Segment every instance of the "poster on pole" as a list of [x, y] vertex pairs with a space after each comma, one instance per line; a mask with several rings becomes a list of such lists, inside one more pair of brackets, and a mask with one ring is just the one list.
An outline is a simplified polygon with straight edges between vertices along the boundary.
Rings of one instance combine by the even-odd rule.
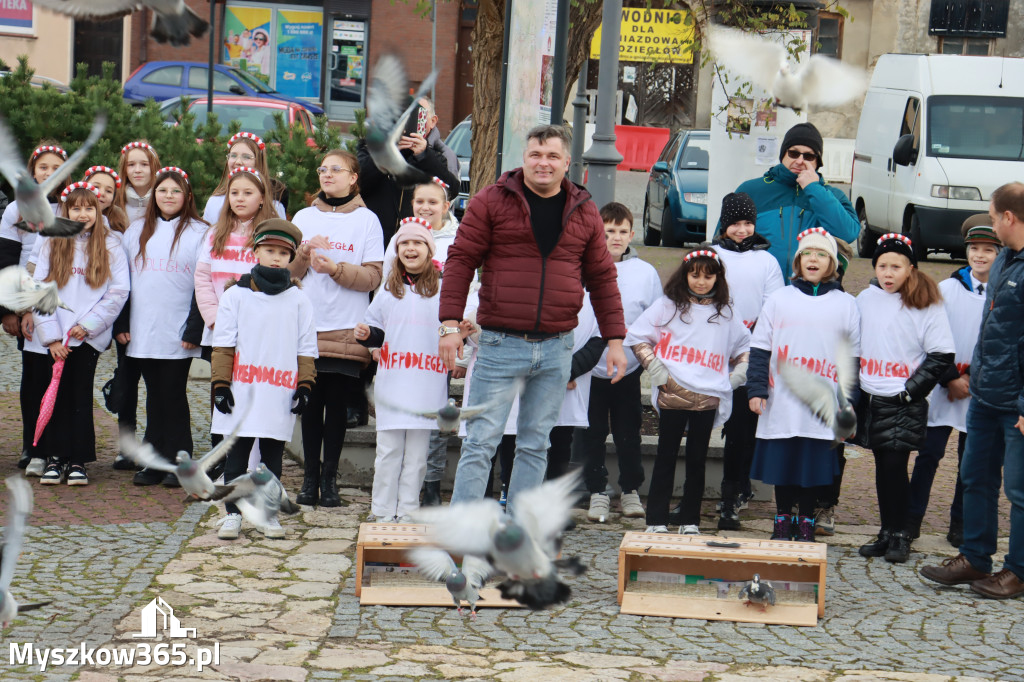
[[274, 49], [271, 43], [271, 25], [272, 13], [270, 8], [229, 5], [225, 10], [224, 18], [223, 63], [246, 71], [266, 83], [271, 84], [271, 62]]
[[317, 98], [319, 94], [321, 75], [321, 49], [323, 38], [323, 12], [284, 10], [278, 9], [276, 20], [277, 27], [276, 82], [276, 90], [287, 95], [302, 98]]
[[501, 172], [521, 166], [526, 134], [533, 126], [551, 121], [552, 73], [557, 15], [557, 0], [542, 0], [528, 3], [512, 2], [510, 24], [504, 119], [501, 123], [503, 130]]
[[[728, 94], [717, 74], [712, 83], [711, 147], [708, 180], [707, 221], [707, 237], [712, 238], [720, 215], [722, 198], [748, 179], [762, 176], [767, 170], [779, 162], [779, 147], [787, 130], [794, 125], [807, 120], [806, 110], [798, 115], [794, 110], [777, 106], [769, 93], [755, 86], [740, 96], [735, 95], [736, 84], [748, 81], [741, 76], [723, 69], [729, 79]], [[810, 57], [811, 32], [807, 30], [765, 33], [763, 37], [789, 45], [802, 44], [803, 49], [798, 52], [799, 62]], [[797, 57], [790, 55], [790, 63], [796, 63]]]

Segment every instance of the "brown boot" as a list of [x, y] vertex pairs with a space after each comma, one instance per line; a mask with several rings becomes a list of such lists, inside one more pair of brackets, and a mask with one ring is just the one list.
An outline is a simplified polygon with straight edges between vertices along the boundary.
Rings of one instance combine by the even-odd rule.
[[966, 584], [990, 578], [991, 574], [975, 569], [963, 554], [958, 554], [956, 557], [945, 559], [940, 566], [925, 566], [919, 571], [923, 577], [947, 586]]
[[982, 596], [997, 599], [1005, 599], [1018, 597], [1024, 595], [1024, 582], [1011, 571], [1005, 568], [1000, 571], [986, 578], [971, 582], [971, 590]]

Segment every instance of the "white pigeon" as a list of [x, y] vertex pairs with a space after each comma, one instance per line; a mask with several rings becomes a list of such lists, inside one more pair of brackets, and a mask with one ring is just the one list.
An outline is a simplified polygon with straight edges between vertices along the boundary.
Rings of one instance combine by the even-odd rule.
[[799, 112], [809, 106], [824, 107], [836, 107], [857, 98], [867, 87], [867, 75], [864, 71], [823, 55], [812, 55], [804, 64], [790, 65], [788, 52], [783, 44], [735, 28], [713, 25], [708, 28], [709, 49], [716, 62], [736, 75], [746, 78], [754, 85], [771, 94], [779, 106], [787, 107]]
[[409, 558], [418, 567], [420, 574], [429, 579], [437, 581], [444, 581], [447, 589], [452, 596], [459, 615], [463, 615], [462, 601], [469, 603], [471, 620], [476, 618], [476, 603], [481, 599], [479, 592], [493, 573], [493, 569], [486, 561], [471, 555], [464, 556], [462, 567], [458, 567], [450, 555], [444, 550], [419, 546], [409, 552]]
[[61, 300], [56, 282], [44, 282], [35, 280], [27, 270], [19, 266], [10, 266], [0, 270], [0, 306], [16, 313], [22, 313], [31, 310], [35, 310], [43, 314], [50, 315], [59, 307], [68, 310], [72, 310]]
[[84, 228], [84, 223], [56, 217], [47, 197], [56, 190], [64, 187], [66, 179], [70, 176], [100, 138], [105, 130], [107, 119], [106, 114], [102, 111], [97, 114], [89, 135], [81, 147], [41, 184], [37, 184], [22, 160], [18, 145], [5, 121], [0, 117], [0, 171], [14, 189], [17, 206], [22, 220], [14, 226], [22, 230], [53, 237], [68, 237], [76, 234]]
[[224, 485], [217, 486], [211, 500], [234, 503], [243, 517], [251, 524], [260, 529], [266, 528], [269, 522], [281, 512], [293, 514], [301, 510], [290, 498], [279, 480], [262, 462], [255, 470], [238, 477]]
[[441, 437], [456, 435], [459, 431], [461, 421], [496, 408], [505, 403], [510, 403], [516, 395], [520, 393], [525, 383], [524, 379], [517, 379], [510, 390], [485, 403], [470, 407], [460, 408], [454, 399], [450, 399], [439, 409], [431, 411], [417, 411], [374, 397], [374, 402], [390, 410], [436, 420]]
[[781, 362], [778, 367], [780, 377], [790, 391], [811, 410], [818, 419], [833, 431], [836, 442], [842, 442], [855, 432], [857, 424], [856, 412], [850, 400], [858, 377], [858, 368], [853, 353], [850, 339], [841, 335], [836, 344], [836, 382], [812, 372], [800, 366], [787, 362]]
[[34, 0], [34, 6], [48, 9], [54, 12], [82, 19], [100, 19], [147, 8], [153, 11], [153, 18], [150, 33], [154, 39], [161, 43], [169, 42], [175, 46], [187, 45], [190, 41], [190, 36], [201, 37], [210, 25], [186, 5], [185, 0]]
[[[568, 595], [568, 588], [557, 581], [557, 568], [568, 568], [578, 575], [585, 569], [576, 557], [558, 559], [562, 534], [571, 523], [571, 511], [579, 496], [575, 491], [581, 475], [577, 470], [518, 494], [514, 500], [511, 514], [507, 515], [496, 500], [490, 499], [459, 503], [444, 507], [421, 508], [412, 514], [419, 521], [428, 524], [427, 533], [428, 543], [454, 554], [484, 558], [499, 572], [508, 575], [508, 580], [502, 584], [515, 583], [520, 591], [524, 590], [532, 608], [541, 608], [552, 603], [561, 603]], [[558, 597], [558, 602], [548, 601], [529, 594], [531, 585], [544, 586], [543, 593]], [[559, 589], [548, 589], [554, 580]]]
[[18, 613], [37, 609], [50, 603], [50, 601], [25, 605], [19, 605], [10, 592], [10, 588], [17, 562], [23, 546], [27, 520], [33, 509], [33, 495], [31, 486], [19, 473], [7, 478], [5, 482], [10, 496], [10, 502], [7, 517], [7, 525], [4, 532], [4, 540], [0, 562], [0, 622], [4, 628], [11, 622]]
[[210, 500], [218, 488], [208, 475], [209, 469], [225, 457], [237, 439], [237, 429], [224, 439], [200, 459], [193, 459], [188, 452], [179, 451], [177, 455], [177, 463], [173, 464], [164, 459], [149, 443], [141, 442], [133, 436], [125, 435], [121, 440], [121, 450], [125, 456], [145, 468], [174, 474], [184, 490], [189, 494], [201, 500]]
[[406, 73], [401, 61], [393, 55], [385, 54], [378, 59], [371, 74], [367, 97], [367, 110], [365, 143], [368, 151], [378, 169], [392, 176], [400, 184], [406, 186], [430, 181], [430, 177], [422, 171], [408, 164], [397, 144], [404, 133], [409, 116], [419, 105], [419, 100], [428, 95], [438, 75], [438, 71], [434, 69], [423, 82], [411, 101], [406, 105], [408, 94]]

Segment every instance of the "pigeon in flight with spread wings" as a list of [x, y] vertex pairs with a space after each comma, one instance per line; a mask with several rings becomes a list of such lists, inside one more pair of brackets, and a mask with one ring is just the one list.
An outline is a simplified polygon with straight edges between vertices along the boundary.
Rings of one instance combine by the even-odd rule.
[[779, 375], [789, 390], [814, 413], [816, 417], [833, 431], [836, 442], [842, 442], [855, 433], [857, 422], [857, 418], [852, 401], [858, 378], [858, 370], [850, 339], [842, 335], [837, 342], [836, 353], [836, 383], [797, 365], [787, 362], [780, 362], [778, 366]]
[[5, 482], [9, 492], [10, 500], [2, 550], [0, 554], [0, 622], [4, 628], [11, 622], [18, 613], [34, 610], [51, 603], [49, 601], [19, 606], [10, 591], [17, 561], [23, 547], [27, 520], [33, 509], [33, 493], [30, 485], [19, 473], [7, 478]]
[[45, 8], [54, 12], [82, 19], [100, 19], [147, 8], [153, 11], [153, 17], [150, 34], [157, 42], [164, 43], [170, 42], [174, 46], [188, 45], [192, 36], [199, 38], [205, 33], [209, 24], [186, 5], [185, 0], [33, 0], [35, 6]]
[[463, 615], [462, 601], [469, 603], [471, 620], [476, 618], [476, 604], [481, 598], [479, 593], [486, 581], [494, 572], [492, 567], [484, 560], [470, 555], [464, 556], [462, 567], [458, 566], [447, 552], [441, 549], [425, 547], [419, 547], [410, 551], [408, 555], [411, 561], [419, 568], [420, 574], [432, 580], [444, 581], [447, 589], [452, 596], [459, 615]]
[[509, 391], [485, 403], [469, 407], [460, 408], [454, 399], [450, 399], [440, 408], [435, 411], [415, 411], [399, 405], [375, 397], [374, 402], [388, 409], [430, 419], [435, 419], [442, 437], [454, 435], [459, 432], [461, 421], [496, 408], [504, 403], [510, 403], [516, 395], [520, 393], [525, 383], [523, 379], [517, 379]]
[[60, 299], [56, 282], [44, 282], [35, 280], [26, 269], [15, 265], [0, 270], [0, 306], [17, 313], [35, 310], [47, 315], [53, 314], [58, 307], [68, 310], [72, 310]]

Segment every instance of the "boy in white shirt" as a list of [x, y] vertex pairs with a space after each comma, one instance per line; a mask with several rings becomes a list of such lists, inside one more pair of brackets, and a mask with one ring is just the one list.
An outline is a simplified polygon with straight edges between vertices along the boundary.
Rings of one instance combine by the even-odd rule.
[[[645, 510], [640, 501], [638, 490], [645, 478], [640, 451], [640, 432], [642, 411], [640, 378], [643, 370], [633, 353], [627, 353], [627, 375], [614, 385], [606, 373], [604, 354], [592, 371], [588, 415], [589, 427], [578, 430], [579, 441], [584, 457], [584, 479], [591, 496], [588, 520], [603, 522], [609, 516], [610, 500], [606, 493], [608, 474], [605, 464], [606, 450], [605, 443], [609, 430], [609, 417], [618, 460], [622, 515], [629, 517], [645, 517]], [[654, 267], [640, 259], [628, 248], [634, 237], [632, 212], [621, 203], [611, 202], [601, 209], [609, 252], [616, 264], [618, 285], [627, 327], [663, 295], [660, 277]]]

